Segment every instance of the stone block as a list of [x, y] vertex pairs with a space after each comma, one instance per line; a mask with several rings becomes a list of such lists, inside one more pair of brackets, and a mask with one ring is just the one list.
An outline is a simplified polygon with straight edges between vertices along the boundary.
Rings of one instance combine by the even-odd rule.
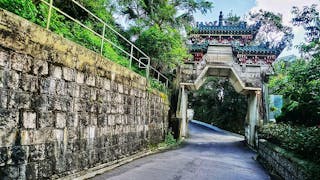
[[19, 112], [17, 111], [4, 109], [0, 108], [0, 129], [5, 129], [10, 130], [14, 128], [17, 128], [19, 117]]
[[89, 114], [85, 112], [81, 112], [83, 113], [78, 113], [78, 117], [79, 121], [80, 124], [79, 124], [81, 127], [85, 127], [89, 125], [90, 119], [89, 118]]
[[56, 81], [56, 91], [57, 95], [64, 96], [66, 95], [65, 82], [66, 81], [61, 80], [60, 81]]
[[108, 126], [112, 126], [115, 125], [115, 115], [109, 115], [108, 118]]
[[50, 158], [54, 157], [55, 153], [55, 148], [54, 143], [50, 142], [52, 143], [46, 143], [45, 146], [45, 154], [46, 158]]
[[66, 125], [68, 127], [77, 127], [79, 123], [78, 120], [78, 115], [74, 113], [67, 113], [66, 118], [67, 116]]
[[76, 83], [81, 84], [85, 83], [84, 82], [84, 80], [85, 76], [84, 73], [80, 72], [77, 72], [76, 77]]
[[112, 92], [117, 93], [118, 92], [118, 88], [117, 83], [113, 82], [111, 85], [111, 88]]
[[65, 128], [66, 126], [66, 113], [65, 113], [60, 112], [56, 113], [56, 122], [55, 124], [56, 128]]
[[25, 72], [30, 72], [32, 64], [32, 59], [31, 57], [24, 54], [14, 53], [13, 54], [11, 57], [11, 67], [13, 70]]
[[47, 94], [55, 94], [56, 92], [56, 80], [49, 78], [41, 78], [40, 83], [40, 93]]
[[80, 86], [80, 98], [87, 99], [85, 100], [90, 100], [90, 87], [86, 86]]
[[97, 126], [97, 119], [98, 119], [96, 114], [95, 113], [91, 113], [90, 116], [90, 122], [91, 126]]
[[20, 81], [20, 77], [19, 73], [18, 73], [15, 71], [4, 71], [3, 76], [3, 86], [8, 88], [13, 89], [15, 90], [19, 88]]
[[109, 79], [104, 79], [104, 89], [108, 91], [112, 90], [111, 89], [111, 83]]
[[26, 166], [26, 179], [31, 180], [38, 179], [38, 163], [28, 163]]
[[84, 111], [85, 107], [85, 102], [84, 104], [85, 100], [79, 98], [75, 98], [74, 103], [74, 112], [79, 112]]
[[40, 144], [38, 145], [33, 145], [29, 146], [29, 151], [28, 162], [34, 162], [38, 161], [43, 160], [46, 158], [45, 148], [45, 144]]
[[74, 71], [73, 69], [65, 67], [62, 67], [63, 77], [64, 80], [69, 81], [74, 81], [75, 78]]
[[17, 165], [25, 164], [27, 162], [28, 154], [28, 147], [26, 146], [13, 146], [8, 148], [9, 159], [8, 164]]
[[54, 117], [53, 112], [47, 111], [49, 112], [41, 112], [37, 115], [39, 115], [38, 122], [38, 126], [39, 128], [50, 127], [54, 127], [55, 121]]
[[86, 78], [85, 79], [85, 83], [89, 86], [95, 86], [95, 76], [90, 74], [87, 74]]
[[76, 84], [74, 84], [73, 91], [73, 95], [72, 96], [76, 98], [79, 98], [80, 96], [80, 85]]
[[97, 93], [98, 89], [94, 88], [90, 88], [90, 100], [92, 101], [96, 101], [97, 97]]
[[0, 173], [2, 177], [0, 178], [7, 179], [18, 179], [19, 177], [19, 167], [17, 166], [7, 166], [3, 167], [0, 167]]
[[26, 74], [22, 74], [21, 77], [21, 81], [20, 86], [23, 91], [36, 92], [38, 88], [38, 78], [34, 76]]
[[100, 127], [104, 127], [108, 125], [108, 116], [105, 114], [100, 114], [97, 119], [97, 126]]
[[5, 67], [8, 65], [9, 55], [9, 53], [1, 49], [0, 50], [0, 66]]
[[50, 67], [50, 73], [51, 77], [55, 78], [56, 79], [61, 79], [62, 77], [62, 68], [60, 66], [56, 66], [52, 65]]
[[73, 82], [66, 82], [65, 85], [65, 90], [66, 96], [70, 97], [74, 97], [75, 93], [75, 89], [74, 91], [76, 84]]
[[23, 126], [24, 128], [31, 129], [35, 129], [36, 127], [36, 118], [37, 116], [35, 112], [25, 111], [24, 111], [22, 115], [23, 119], [22, 117]]
[[7, 164], [8, 156], [8, 152], [6, 151], [8, 151], [6, 147], [0, 147], [0, 167], [5, 166], [6, 162]]
[[32, 70], [33, 74], [37, 75], [41, 75], [44, 76], [49, 74], [48, 62], [47, 62], [43, 60], [33, 60], [33, 68]]

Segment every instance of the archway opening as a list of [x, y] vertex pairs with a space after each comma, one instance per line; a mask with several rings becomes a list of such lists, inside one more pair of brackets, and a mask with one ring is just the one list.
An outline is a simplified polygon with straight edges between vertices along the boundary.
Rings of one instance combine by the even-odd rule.
[[[188, 108], [190, 113], [189, 112], [188, 117], [189, 121], [191, 118], [197, 120], [210, 124], [229, 131], [243, 135], [245, 134], [245, 119], [247, 112], [248, 102], [246, 96], [237, 92], [230, 82], [229, 78], [217, 77], [208, 77], [205, 82], [198, 90], [191, 90], [188, 96], [189, 104]], [[191, 117], [193, 111], [193, 118]]]

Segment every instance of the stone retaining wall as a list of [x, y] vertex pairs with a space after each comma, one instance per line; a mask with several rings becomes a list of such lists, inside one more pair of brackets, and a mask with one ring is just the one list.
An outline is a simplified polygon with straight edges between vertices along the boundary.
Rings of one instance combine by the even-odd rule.
[[166, 94], [148, 90], [146, 86], [147, 82], [145, 78], [125, 68], [110, 61], [91, 51], [6, 11], [0, 9], [0, 164], [0, 179], [34, 179], [57, 178], [129, 156], [147, 148], [149, 144], [158, 143], [162, 141], [167, 130], [168, 121], [167, 116], [169, 107]]
[[270, 171], [279, 175], [286, 180], [302, 180], [310, 178], [301, 168], [298, 164], [292, 161], [288, 158], [286, 157], [280, 152], [281, 148], [269, 143], [265, 140], [261, 139], [259, 141], [258, 153], [260, 162]]

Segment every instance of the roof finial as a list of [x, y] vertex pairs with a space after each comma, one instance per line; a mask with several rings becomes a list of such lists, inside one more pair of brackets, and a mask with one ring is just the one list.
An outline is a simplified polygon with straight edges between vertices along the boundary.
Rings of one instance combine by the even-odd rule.
[[219, 26], [222, 26], [223, 19], [223, 15], [221, 10], [220, 12], [219, 19]]

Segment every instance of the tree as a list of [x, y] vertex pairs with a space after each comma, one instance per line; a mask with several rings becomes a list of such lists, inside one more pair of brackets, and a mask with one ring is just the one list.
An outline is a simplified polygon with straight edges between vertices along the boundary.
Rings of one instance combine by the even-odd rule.
[[319, 42], [320, 36], [320, 18], [319, 13], [316, 8], [318, 6], [314, 4], [309, 7], [310, 6], [304, 6], [302, 10], [301, 10], [297, 7], [293, 7], [292, 12], [294, 16], [292, 20], [293, 24], [297, 26], [302, 26], [306, 31], [305, 37], [307, 42], [299, 45], [301, 51], [305, 56], [305, 58], [309, 58], [313, 56], [320, 56], [320, 40]]
[[156, 25], [160, 27], [160, 29], [169, 26], [178, 27], [185, 26], [189, 26], [189, 24], [193, 19], [193, 12], [200, 11], [204, 13], [212, 9], [212, 3], [208, 1], [204, 0], [119, 0], [116, 4], [118, 7], [120, 13], [127, 16], [128, 19], [134, 21], [134, 26], [150, 27]]
[[301, 10], [294, 6], [292, 12], [294, 16], [292, 21], [296, 25], [303, 26], [306, 30], [306, 42], [301, 44], [300, 47], [301, 51], [309, 55], [304, 57], [309, 59], [301, 59], [294, 62], [287, 68], [283, 63], [279, 63], [276, 67], [277, 76], [273, 77], [270, 82], [270, 86], [274, 92], [281, 94], [285, 99], [283, 108], [282, 109], [282, 115], [276, 120], [280, 121], [309, 126], [320, 125], [320, 69], [319, 28], [319, 13], [316, 9], [316, 5], [311, 5], [310, 7], [306, 6]]
[[255, 22], [260, 22], [261, 26], [257, 35], [255, 39], [256, 43], [260, 44], [261, 43], [265, 43], [269, 44], [270, 47], [274, 47], [282, 49], [285, 47], [291, 47], [292, 43], [291, 44], [293, 37], [292, 28], [288, 26], [283, 25], [282, 19], [282, 15], [280, 14], [276, 14], [272, 12], [261, 10], [257, 11], [259, 12], [250, 12], [249, 15], [249, 20]]
[[189, 31], [193, 20], [193, 14], [196, 10], [205, 13], [212, 8], [212, 3], [205, 0], [120, 0], [115, 2], [110, 6], [114, 9], [118, 9], [118, 13], [127, 17], [129, 28], [127, 31], [128, 35], [132, 39], [136, 39], [136, 43], [151, 59], [151, 65], [157, 69], [165, 73], [169, 73], [188, 56], [187, 49], [184, 44], [185, 40], [181, 32]]
[[237, 16], [235, 13], [234, 15], [232, 11], [231, 10], [227, 16], [227, 20], [226, 18], [227, 22], [228, 22], [232, 24], [235, 24], [240, 22], [240, 16]]
[[210, 77], [202, 87], [198, 91], [194, 91], [190, 97], [190, 101], [195, 112], [195, 116], [194, 118], [217, 126], [237, 133], [243, 133], [247, 106], [247, 100], [245, 96], [240, 94], [236, 92], [227, 79], [221, 79], [213, 77]]
[[136, 43], [143, 51], [148, 52], [148, 54], [152, 55], [152, 64], [157, 70], [162, 71], [167, 71], [174, 68], [176, 64], [179, 64], [179, 61], [187, 57], [186, 52], [187, 51], [185, 45], [183, 44], [183, 40], [181, 36], [177, 30], [169, 27], [162, 31], [159, 26], [155, 25], [146, 30], [142, 32]]
[[312, 126], [320, 124], [320, 72], [320, 58], [314, 58], [309, 62], [302, 59], [293, 62], [290, 66], [286, 68], [283, 63], [279, 63], [277, 68], [278, 74], [270, 80], [270, 86], [273, 90], [273, 92], [283, 95], [284, 99], [284, 106], [282, 109], [282, 115], [276, 119], [282, 122], [291, 122], [291, 123], [309, 126]]

